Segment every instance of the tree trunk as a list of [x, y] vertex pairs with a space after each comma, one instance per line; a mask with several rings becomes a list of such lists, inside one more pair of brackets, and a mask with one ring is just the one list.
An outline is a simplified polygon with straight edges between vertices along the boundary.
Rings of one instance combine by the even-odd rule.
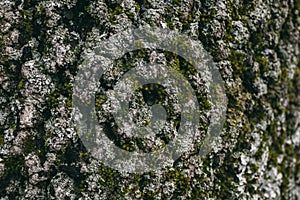
[[[176, 0], [164, 1], [128, 0], [124, 1], [108, 0], [55, 0], [45, 1], [28, 0], [24, 1], [10, 0], [0, 2], [1, 45], [0, 80], [0, 197], [4, 199], [175, 199], [300, 199], [300, 58], [299, 54], [300, 28], [300, 0], [270, 1], [257, 0], [251, 1]], [[224, 126], [219, 135], [215, 136], [217, 142], [204, 157], [199, 156], [202, 147], [196, 147], [179, 158], [172, 164], [157, 170], [141, 173], [121, 172], [108, 166], [94, 157], [82, 140], [74, 123], [74, 87], [79, 70], [87, 50], [92, 48], [96, 40], [104, 41], [133, 27], [148, 27], [168, 28], [199, 42], [210, 55], [222, 78], [228, 102]], [[160, 50], [150, 57], [147, 49], [141, 49], [124, 57], [119, 67], [125, 63], [140, 58], [159, 60], [161, 55], [167, 62], [176, 61], [180, 72], [191, 68], [175, 55]], [[113, 133], [110, 139], [126, 150], [133, 150]], [[203, 111], [211, 107], [202, 102], [209, 103], [207, 94], [197, 98]], [[205, 118], [199, 129], [207, 131], [210, 120]], [[102, 103], [100, 98], [96, 103], [96, 109], [101, 109]], [[167, 144], [173, 138], [168, 136], [161, 140]], [[108, 135], [115, 131], [114, 127], [109, 127]], [[197, 95], [202, 92], [194, 88]]]

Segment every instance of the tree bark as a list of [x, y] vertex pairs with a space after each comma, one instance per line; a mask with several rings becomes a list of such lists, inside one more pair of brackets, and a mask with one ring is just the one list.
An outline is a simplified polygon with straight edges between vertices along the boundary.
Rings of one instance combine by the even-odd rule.
[[[0, 2], [0, 24], [1, 28], [0, 49], [1, 53], [0, 68], [0, 197], [4, 199], [247, 199], [300, 199], [300, 58], [299, 54], [300, 28], [300, 0], [267, 1], [259, 0], [222, 1], [178, 0], [163, 1], [129, 0], [122, 1], [110, 0], [52, 0], [46, 1], [29, 0], [25, 1], [9, 0]], [[224, 127], [218, 138], [219, 143], [205, 157], [200, 158], [197, 153], [191, 153], [178, 159], [172, 166], [143, 174], [122, 173], [107, 166], [93, 158], [82, 142], [72, 121], [74, 107], [72, 97], [75, 78], [83, 61], [82, 53], [91, 46], [95, 37], [106, 39], [129, 28], [142, 26], [164, 27], [186, 35], [202, 44], [206, 51], [210, 54], [222, 77], [228, 102]]]

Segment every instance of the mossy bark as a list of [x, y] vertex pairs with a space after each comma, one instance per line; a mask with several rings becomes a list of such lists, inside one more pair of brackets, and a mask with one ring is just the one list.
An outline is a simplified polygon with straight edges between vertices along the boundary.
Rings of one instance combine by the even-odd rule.
[[[0, 1], [0, 84], [0, 197], [4, 199], [246, 199], [300, 199], [300, 58], [299, 54], [300, 28], [300, 0], [267, 1], [259, 0], [250, 1], [184, 0], [157, 1], [135, 0], [118, 1], [112, 0], [97, 1], [87, 0], [59, 0], [41, 1], [33, 0], [19, 1], [19, 0]], [[72, 97], [74, 78], [82, 61], [82, 53], [93, 41], [93, 36], [102, 35], [104, 39], [131, 27], [147, 26], [146, 25], [169, 28], [188, 35], [192, 38], [201, 42], [206, 50], [211, 55], [222, 76], [228, 100], [228, 105], [225, 124], [217, 147], [201, 160], [197, 154], [191, 154], [176, 161], [173, 166], [156, 172], [148, 172], [141, 175], [135, 174], [122, 174], [104, 165], [92, 157], [81, 142], [72, 123]], [[137, 55], [142, 58], [146, 52], [142, 51]]]

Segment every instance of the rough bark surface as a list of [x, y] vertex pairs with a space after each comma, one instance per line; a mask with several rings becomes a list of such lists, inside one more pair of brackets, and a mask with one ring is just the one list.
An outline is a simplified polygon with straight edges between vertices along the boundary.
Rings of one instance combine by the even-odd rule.
[[[147, 0], [47, 0], [1, 0], [0, 5], [0, 84], [0, 199], [300, 199], [300, 59], [299, 55], [300, 27], [300, 0], [238, 0], [234, 1], [224, 0], [173, 0], [167, 1]], [[92, 41], [93, 35], [101, 35], [105, 39], [130, 27], [146, 25], [169, 28], [186, 34], [202, 43], [205, 48], [212, 56], [223, 78], [228, 100], [228, 106], [225, 124], [217, 146], [203, 159], [194, 154], [181, 158], [171, 167], [157, 171], [141, 174], [122, 174], [107, 167], [90, 156], [82, 144], [71, 121], [72, 109], [72, 90], [82, 53]]]

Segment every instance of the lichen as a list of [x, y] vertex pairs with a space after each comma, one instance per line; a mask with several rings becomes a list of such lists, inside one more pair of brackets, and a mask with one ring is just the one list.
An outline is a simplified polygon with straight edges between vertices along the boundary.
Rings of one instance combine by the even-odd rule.
[[[76, 0], [26, 1], [0, 1], [1, 32], [0, 43], [1, 58], [0, 63], [0, 123], [0, 197], [4, 199], [35, 198], [63, 199], [251, 199], [299, 199], [300, 176], [299, 149], [299, 82], [300, 78], [299, 39], [299, 19], [300, 5], [299, 1], [228, 1], [188, 1], [184, 0], [162, 1], [128, 0], [120, 2], [114, 0], [104, 1]], [[228, 106], [225, 125], [222, 133], [217, 139], [212, 152], [203, 158], [198, 156], [201, 142], [196, 145], [196, 150], [180, 157], [171, 167], [142, 174], [122, 174], [97, 161], [84, 147], [72, 123], [73, 111], [72, 98], [74, 79], [82, 62], [82, 52], [91, 47], [98, 36], [103, 40], [132, 26], [154, 25], [175, 30], [201, 42], [206, 50], [211, 54], [222, 75], [228, 99]], [[195, 70], [189, 62], [174, 54], [157, 50], [158, 54], [165, 58], [167, 66], [181, 73], [195, 89], [194, 80], [198, 81]], [[143, 64], [148, 63], [152, 51], [137, 43], [139, 50], [128, 53], [114, 63], [119, 72], [134, 68], [138, 60], [143, 60]], [[198, 91], [196, 95], [202, 113], [206, 113], [211, 107], [206, 94]], [[138, 145], [131, 145], [129, 140], [119, 141], [121, 148], [131, 151], [143, 147], [141, 138]], [[97, 113], [108, 99], [102, 93], [96, 95], [95, 103]], [[207, 131], [209, 120], [204, 117], [200, 130], [204, 135]], [[147, 91], [158, 89], [145, 87]], [[169, 106], [170, 113], [175, 110]]]

